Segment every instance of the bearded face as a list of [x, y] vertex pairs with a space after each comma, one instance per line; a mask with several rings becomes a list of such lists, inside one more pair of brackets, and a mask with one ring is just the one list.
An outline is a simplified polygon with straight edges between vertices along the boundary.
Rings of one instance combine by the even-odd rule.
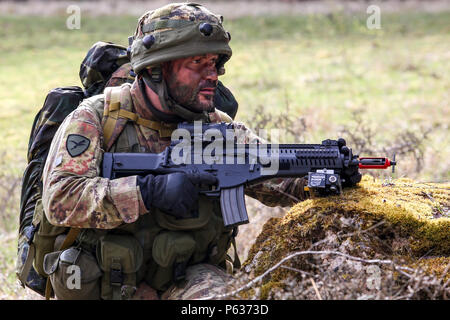
[[195, 112], [208, 111], [212, 111], [214, 107], [214, 96], [218, 81], [218, 77], [216, 65], [218, 57], [217, 53], [178, 59], [163, 64], [163, 75], [167, 84], [170, 96], [179, 104]]

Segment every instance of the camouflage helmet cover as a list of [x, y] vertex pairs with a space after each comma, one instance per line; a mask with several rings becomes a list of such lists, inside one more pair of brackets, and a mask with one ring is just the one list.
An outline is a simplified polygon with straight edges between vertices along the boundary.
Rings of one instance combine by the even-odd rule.
[[217, 66], [219, 70], [231, 56], [232, 51], [228, 44], [230, 40], [230, 34], [223, 28], [222, 23], [223, 18], [211, 12], [203, 6], [193, 3], [172, 3], [155, 10], [146, 13], [140, 17], [131, 47], [131, 63], [133, 68], [136, 73], [140, 73], [143, 69], [161, 64], [163, 62], [186, 57], [206, 54], [211, 53], [219, 54], [219, 60]]

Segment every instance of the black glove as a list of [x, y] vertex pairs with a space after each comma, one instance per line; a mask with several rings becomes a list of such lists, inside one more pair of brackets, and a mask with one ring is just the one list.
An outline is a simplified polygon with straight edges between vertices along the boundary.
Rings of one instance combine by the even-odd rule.
[[357, 167], [349, 169], [351, 168], [345, 169], [341, 178], [345, 180], [346, 181], [342, 183], [342, 187], [350, 187], [354, 186], [361, 181], [362, 176]]
[[188, 173], [177, 172], [164, 175], [148, 175], [144, 177], [138, 176], [137, 181], [144, 202], [147, 209], [149, 209], [153, 206], [158, 208], [168, 214], [178, 218], [192, 218], [196, 213], [194, 209], [198, 206], [199, 184], [211, 185], [215, 184], [217, 180], [212, 174], [204, 173]]

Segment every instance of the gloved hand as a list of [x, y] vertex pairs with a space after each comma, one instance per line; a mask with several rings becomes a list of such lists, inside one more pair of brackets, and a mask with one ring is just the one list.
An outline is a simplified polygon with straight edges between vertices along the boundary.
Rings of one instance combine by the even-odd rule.
[[177, 172], [163, 175], [148, 175], [143, 177], [138, 176], [137, 181], [143, 200], [147, 209], [149, 209], [153, 206], [159, 208], [164, 212], [177, 218], [190, 218], [194, 216], [192, 212], [198, 205], [199, 187], [200, 184], [211, 185], [215, 184], [217, 180], [212, 174], [204, 173], [188, 173]]
[[349, 168], [344, 171], [341, 177], [341, 179], [343, 179], [346, 181], [342, 183], [342, 187], [350, 187], [354, 186], [361, 181], [362, 176], [357, 167], [351, 169]]

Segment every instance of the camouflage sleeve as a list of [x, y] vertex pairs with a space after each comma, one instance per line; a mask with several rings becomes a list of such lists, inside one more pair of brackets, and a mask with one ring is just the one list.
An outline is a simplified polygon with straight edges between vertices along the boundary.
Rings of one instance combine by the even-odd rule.
[[109, 229], [114, 228], [125, 222], [129, 223], [133, 222], [146, 211], [140, 192], [136, 184], [136, 175], [113, 180], [100, 177], [100, 167], [103, 155], [103, 136], [101, 123], [94, 111], [82, 104], [64, 120], [53, 139], [43, 173], [43, 191], [42, 202], [47, 219], [54, 225], [84, 228], [92, 228]]
[[[245, 189], [245, 194], [260, 201], [265, 205], [273, 207], [274, 206], [291, 206], [308, 198], [303, 188], [307, 185], [307, 180], [304, 178], [273, 178], [253, 185]], [[253, 131], [249, 129], [242, 123], [234, 121], [235, 133], [238, 143], [244, 143], [248, 144], [255, 143], [267, 143], [265, 140], [256, 135]]]

